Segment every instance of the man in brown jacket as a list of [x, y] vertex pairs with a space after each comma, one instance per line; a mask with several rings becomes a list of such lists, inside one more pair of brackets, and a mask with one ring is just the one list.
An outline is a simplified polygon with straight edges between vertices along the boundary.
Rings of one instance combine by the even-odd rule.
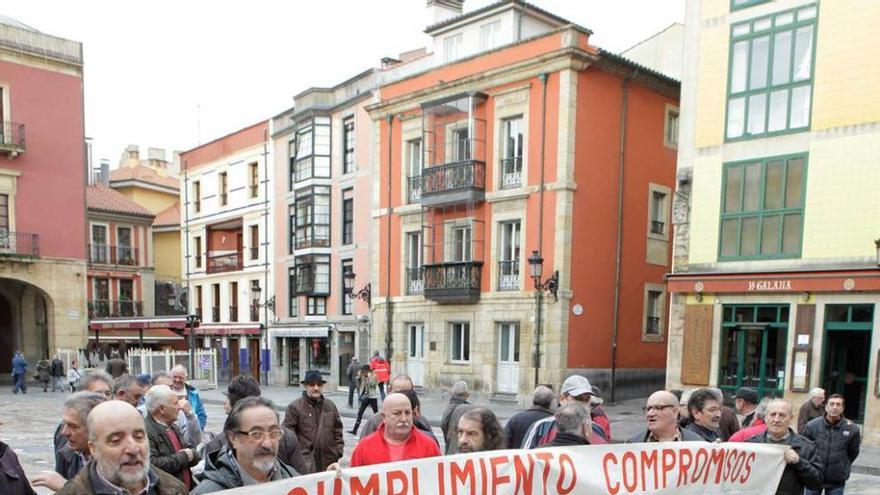
[[310, 467], [310, 472], [321, 472], [341, 458], [344, 450], [343, 429], [341, 418], [334, 403], [323, 396], [323, 387], [325, 383], [319, 371], [309, 369], [301, 383], [305, 389], [302, 396], [292, 401], [287, 408], [283, 425], [291, 430], [297, 435], [302, 453]]
[[122, 401], [107, 401], [95, 407], [88, 416], [89, 447], [94, 457], [80, 472], [55, 495], [91, 495], [111, 493], [134, 493], [150, 495], [186, 495], [188, 492], [181, 482], [172, 476], [150, 465], [150, 457], [147, 437], [143, 416], [132, 406]]
[[180, 431], [176, 425], [178, 414], [178, 402], [177, 395], [166, 385], [155, 385], [148, 392], [146, 398], [147, 416], [145, 422], [145, 429], [149, 440], [150, 462], [153, 466], [164, 471], [180, 480], [189, 491], [195, 486], [190, 468], [199, 462], [200, 456], [193, 446], [186, 444]]

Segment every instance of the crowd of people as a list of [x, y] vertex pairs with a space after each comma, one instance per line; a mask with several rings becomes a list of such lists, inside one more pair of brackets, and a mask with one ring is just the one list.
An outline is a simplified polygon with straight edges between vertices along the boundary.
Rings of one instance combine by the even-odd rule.
[[[33, 487], [45, 487], [60, 494], [204, 494], [325, 471], [342, 471], [345, 444], [342, 419], [335, 403], [324, 394], [325, 381], [318, 370], [307, 371], [302, 381], [302, 394], [288, 404], [282, 420], [273, 402], [262, 396], [260, 383], [249, 375], [234, 376], [227, 385], [224, 430], [215, 435], [205, 429], [207, 416], [198, 391], [187, 382], [187, 370], [182, 365], [153, 375], [130, 375], [123, 360], [107, 364], [107, 371], [77, 372], [71, 383], [75, 392], [66, 397], [54, 437], [55, 469], [27, 479], [12, 450], [0, 441], [0, 494], [34, 494]], [[512, 416], [503, 426], [492, 410], [471, 403], [468, 382], [453, 383], [448, 406], [440, 419], [444, 449], [424, 415], [411, 378], [403, 373], [391, 378], [388, 363], [375, 355], [368, 365], [352, 360], [350, 408], [356, 395], [360, 404], [352, 435], [360, 435], [348, 465], [354, 467], [455, 454], [497, 450], [606, 444], [612, 441], [611, 424], [599, 393], [583, 375], [568, 376], [556, 393], [550, 384], [535, 388], [531, 407]], [[844, 417], [845, 398], [837, 394], [827, 397], [821, 389], [812, 390], [810, 399], [800, 410], [797, 432], [791, 426], [794, 416], [791, 404], [781, 399], [760, 398], [756, 389], [739, 388], [729, 408], [719, 389], [704, 388], [682, 393], [662, 390], [651, 394], [644, 407], [645, 427], [626, 441], [630, 443], [687, 441], [786, 444], [784, 471], [777, 494], [841, 494], [860, 448], [860, 427]], [[16, 379], [15, 392], [27, 392]], [[57, 371], [49, 362], [50, 376]], [[369, 407], [374, 413], [364, 418]]]

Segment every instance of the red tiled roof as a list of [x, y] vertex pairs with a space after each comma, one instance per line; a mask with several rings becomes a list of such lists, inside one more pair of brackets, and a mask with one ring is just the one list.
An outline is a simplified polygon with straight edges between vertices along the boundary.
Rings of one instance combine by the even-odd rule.
[[90, 210], [122, 214], [150, 218], [155, 217], [150, 211], [118, 192], [104, 185], [92, 185], [87, 188], [87, 208]]
[[165, 227], [180, 226], [180, 206], [179, 202], [166, 209], [158, 213], [157, 214], [153, 222], [153, 227]]
[[134, 167], [124, 166], [110, 171], [109, 176], [110, 183], [132, 180], [141, 181], [178, 190], [180, 186], [180, 180], [174, 177], [162, 176], [154, 170], [148, 167], [139, 165]]

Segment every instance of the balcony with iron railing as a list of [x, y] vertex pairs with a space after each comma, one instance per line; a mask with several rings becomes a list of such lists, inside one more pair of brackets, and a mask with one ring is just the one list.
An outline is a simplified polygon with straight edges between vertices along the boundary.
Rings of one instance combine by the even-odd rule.
[[520, 290], [520, 260], [504, 260], [498, 262], [499, 273], [498, 286], [498, 291], [515, 291]]
[[660, 317], [650, 316], [646, 316], [646, 328], [645, 333], [649, 335], [660, 335]]
[[238, 306], [236, 305], [230, 305], [229, 308], [229, 322], [238, 322]]
[[504, 189], [516, 188], [522, 186], [522, 157], [501, 158], [501, 188]]
[[194, 310], [194, 315], [197, 317], [198, 321], [204, 321], [202, 317], [203, 317], [203, 312], [201, 307], [195, 307]]
[[420, 202], [422, 197], [422, 176], [414, 176], [407, 179], [407, 199], [408, 204], [416, 204]]
[[480, 296], [482, 261], [464, 261], [460, 262], [448, 262], [424, 265], [424, 297], [442, 303], [461, 303], [465, 304], [478, 302]]
[[242, 253], [240, 251], [234, 253], [218, 255], [207, 255], [207, 263], [206, 272], [207, 274], [228, 272], [241, 270], [243, 267]]
[[464, 160], [425, 168], [423, 171], [421, 189], [421, 204], [425, 206], [434, 207], [466, 202], [476, 202], [483, 201], [485, 196], [485, 162], [473, 160]]
[[651, 224], [650, 231], [652, 234], [663, 235], [665, 232], [665, 223], [661, 221], [653, 220], [652, 219]]
[[138, 266], [138, 249], [134, 247], [122, 245], [120, 246], [100, 244], [89, 244], [89, 262], [95, 264], [105, 264], [129, 266]]
[[218, 306], [213, 306], [212, 309], [212, 322], [220, 322], [220, 307]]
[[419, 295], [424, 293], [424, 267], [410, 267], [406, 269], [406, 293], [409, 295]]
[[135, 317], [139, 317], [143, 316], [143, 306], [142, 301], [114, 300], [90, 300], [88, 303], [89, 319], [106, 318]]
[[40, 253], [39, 246], [39, 235], [30, 233], [14, 232], [0, 228], [0, 256], [39, 257]]
[[250, 307], [250, 321], [255, 322], [260, 321], [259, 312], [260, 307], [254, 304], [251, 304]]
[[11, 159], [26, 150], [25, 135], [25, 124], [7, 121], [3, 121], [0, 131], [0, 153], [8, 155]]

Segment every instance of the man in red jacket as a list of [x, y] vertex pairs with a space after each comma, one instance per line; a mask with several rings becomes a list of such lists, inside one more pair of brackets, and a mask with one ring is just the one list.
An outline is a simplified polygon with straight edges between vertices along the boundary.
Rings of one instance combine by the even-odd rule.
[[362, 439], [355, 448], [351, 460], [351, 467], [371, 465], [437, 456], [441, 455], [439, 447], [431, 437], [414, 427], [411, 402], [404, 394], [392, 393], [387, 396], [383, 404], [381, 413], [383, 420], [377, 431]]
[[373, 356], [370, 361], [370, 367], [374, 374], [375, 374], [381, 399], [384, 401], [386, 396], [385, 387], [390, 378], [390, 373], [391, 371], [389, 362], [380, 356], [379, 351], [374, 351]]

